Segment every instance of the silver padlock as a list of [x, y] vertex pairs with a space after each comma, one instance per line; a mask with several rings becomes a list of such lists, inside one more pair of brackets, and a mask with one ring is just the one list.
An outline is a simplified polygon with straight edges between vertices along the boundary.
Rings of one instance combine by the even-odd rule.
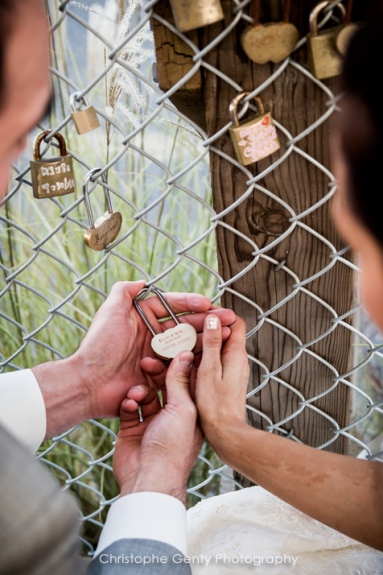
[[[101, 168], [94, 168], [88, 172], [83, 183], [83, 188], [84, 200], [88, 216], [89, 223], [89, 227], [84, 234], [84, 243], [90, 248], [96, 251], [100, 251], [104, 249], [115, 240], [120, 230], [122, 222], [122, 216], [120, 212], [113, 212], [110, 196], [108, 189], [103, 185], [105, 199], [107, 207], [107, 211], [94, 222], [93, 214], [89, 199], [89, 194], [88, 185], [91, 177], [101, 171]], [[103, 183], [107, 184], [104, 172], [102, 178]], [[98, 182], [96, 181], [91, 189], [94, 189]]]
[[[197, 341], [197, 333], [194, 327], [187, 323], [181, 323], [175, 314], [169, 303], [165, 298], [160, 289], [152, 285], [153, 286], [143, 288], [135, 297], [133, 301], [135, 308], [153, 336], [151, 343], [152, 348], [157, 356], [166, 362], [172, 359], [178, 354], [183, 351], [189, 351], [193, 350]], [[162, 332], [156, 332], [148, 319], [139, 303], [143, 299], [152, 292], [157, 296], [168, 313], [176, 325]]]
[[[81, 135], [100, 127], [100, 124], [94, 107], [90, 105], [84, 96], [79, 97], [81, 92], [73, 92], [70, 97], [70, 104], [72, 111], [71, 116], [74, 122], [78, 134]], [[85, 104], [85, 108], [81, 107]]]

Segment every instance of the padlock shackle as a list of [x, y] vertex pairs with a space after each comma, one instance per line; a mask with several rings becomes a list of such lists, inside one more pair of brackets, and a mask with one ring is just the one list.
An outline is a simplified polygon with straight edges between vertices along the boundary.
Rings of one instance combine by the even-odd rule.
[[[309, 27], [311, 35], [318, 35], [318, 17], [321, 11], [327, 7], [334, 4], [332, 0], [324, 0], [316, 5], [311, 12], [309, 18]], [[341, 11], [342, 21], [345, 21], [346, 13], [345, 7], [340, 2], [335, 6]]]
[[139, 305], [139, 301], [145, 298], [151, 291], [155, 293], [160, 300], [164, 307], [177, 325], [179, 326], [180, 322], [172, 309], [170, 305], [164, 297], [161, 291], [156, 286], [150, 285], [152, 286], [145, 287], [137, 294], [133, 300], [133, 303], [137, 311], [144, 322], [153, 336], [153, 337], [157, 335], [157, 332], [156, 332], [146, 316], [141, 306]]
[[[47, 136], [53, 131], [51, 130], [46, 130], [37, 136], [34, 142], [34, 149], [33, 153], [35, 161], [41, 161], [40, 147], [41, 143], [45, 138]], [[61, 133], [57, 133], [52, 136], [56, 138], [59, 144], [60, 154], [62, 156], [66, 156], [67, 152], [66, 143], [64, 138]]]
[[[92, 210], [89, 199], [88, 185], [90, 180], [92, 176], [96, 174], [103, 169], [98, 167], [90, 170], [86, 175], [83, 182], [83, 195], [89, 222], [89, 228], [92, 229], [94, 228], [94, 219]], [[107, 184], [106, 176], [105, 173], [102, 173], [102, 183], [108, 212], [112, 215], [113, 211], [109, 191], [103, 184]], [[96, 180], [94, 188], [98, 182]]]
[[[252, 26], [260, 25], [261, 0], [253, 0], [251, 8], [251, 12], [250, 15], [252, 19]], [[290, 23], [291, 5], [291, 0], [285, 0], [284, 5], [282, 23]]]
[[[245, 91], [240, 93], [230, 102], [229, 109], [230, 118], [232, 123], [234, 127], [239, 127], [239, 122], [237, 113], [237, 109], [238, 105], [242, 100], [242, 99], [252, 93], [248, 91]], [[265, 113], [263, 102], [259, 96], [255, 96], [254, 99], [256, 101], [258, 113], [261, 115]]]
[[[84, 95], [81, 95], [81, 92], [77, 91], [70, 95], [69, 102], [70, 100], [70, 106], [72, 110], [72, 112], [76, 112], [80, 110], [81, 110], [82, 105], [89, 107], [89, 103]], [[79, 103], [79, 107], [77, 109], [76, 105], [76, 101], [77, 102]], [[81, 97], [78, 99], [79, 95]]]

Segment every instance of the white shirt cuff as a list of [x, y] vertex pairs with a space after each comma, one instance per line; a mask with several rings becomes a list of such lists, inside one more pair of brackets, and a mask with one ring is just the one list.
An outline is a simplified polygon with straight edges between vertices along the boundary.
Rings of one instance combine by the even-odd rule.
[[33, 372], [29, 369], [0, 374], [0, 424], [12, 434], [21, 442], [33, 453], [36, 451], [44, 439], [46, 432], [46, 409], [41, 391]]
[[165, 494], [154, 492], [139, 492], [123, 496], [114, 502], [111, 506], [96, 549], [95, 556], [116, 541], [127, 538], [136, 538], [149, 539], [169, 544], [186, 555], [186, 508], [178, 499]]

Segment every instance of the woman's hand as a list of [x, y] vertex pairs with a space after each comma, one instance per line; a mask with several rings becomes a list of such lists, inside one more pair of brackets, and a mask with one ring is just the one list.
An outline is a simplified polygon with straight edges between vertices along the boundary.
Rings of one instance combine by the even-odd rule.
[[218, 316], [211, 314], [206, 318], [203, 335], [203, 347], [201, 363], [198, 370], [195, 393], [195, 400], [202, 429], [213, 449], [220, 455], [228, 439], [228, 429], [234, 425], [246, 425], [246, 409], [245, 405], [249, 374], [249, 364], [245, 344], [246, 329], [245, 322], [238, 317], [231, 327], [231, 334], [228, 340], [222, 346], [222, 327]]

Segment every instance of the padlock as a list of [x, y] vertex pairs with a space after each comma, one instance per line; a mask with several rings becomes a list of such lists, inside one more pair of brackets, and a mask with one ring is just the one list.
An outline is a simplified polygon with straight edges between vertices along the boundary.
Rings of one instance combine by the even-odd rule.
[[54, 138], [59, 142], [60, 156], [49, 158], [41, 158], [40, 149], [40, 145], [44, 138], [51, 133], [51, 130], [46, 130], [37, 136], [34, 143], [34, 159], [30, 161], [31, 174], [33, 193], [34, 197], [39, 199], [59, 196], [75, 192], [75, 185], [72, 160], [71, 156], [67, 154], [66, 143], [64, 137], [59, 133], [54, 134]]
[[335, 76], [340, 74], [343, 62], [342, 56], [336, 46], [336, 40], [340, 31], [344, 28], [345, 9], [341, 2], [335, 5], [339, 9], [342, 19], [342, 23], [334, 27], [325, 29], [318, 31], [318, 16], [323, 9], [334, 4], [332, 1], [323, 1], [316, 5], [310, 14], [309, 23], [310, 31], [307, 36], [309, 64], [311, 70], [314, 76], [318, 79], [323, 79]]
[[337, 36], [336, 41], [336, 46], [341, 55], [344, 56], [346, 52], [349, 42], [354, 33], [357, 31], [358, 27], [357, 23], [349, 23], [342, 28]]
[[345, 9], [346, 12], [344, 20], [344, 27], [340, 31], [337, 36], [336, 41], [336, 46], [339, 52], [344, 56], [346, 52], [349, 42], [351, 38], [358, 28], [357, 24], [352, 22], [351, 19], [353, 4], [353, 0], [346, 0]]
[[[70, 104], [72, 111], [71, 116], [73, 120], [78, 134], [81, 135], [97, 128], [100, 127], [99, 119], [93, 106], [88, 103], [83, 95], [80, 99], [80, 107], [76, 108], [77, 97], [79, 96], [80, 92], [74, 92], [70, 97]], [[82, 103], [87, 107], [81, 109]]]
[[299, 33], [297, 28], [289, 21], [291, 9], [291, 0], [284, 0], [284, 10], [283, 19], [281, 22], [261, 24], [259, 19], [261, 4], [261, 0], [253, 0], [252, 9], [252, 15], [253, 23], [245, 28], [241, 35], [241, 44], [244, 51], [249, 58], [254, 62], [258, 64], [264, 64], [268, 62], [278, 63], [288, 57], [294, 49], [299, 39]]
[[[91, 177], [101, 171], [101, 168], [94, 168], [88, 172], [84, 179], [83, 188], [84, 200], [88, 216], [89, 223], [89, 227], [84, 234], [84, 243], [90, 248], [96, 251], [100, 251], [104, 249], [115, 240], [120, 230], [122, 222], [122, 216], [120, 212], [113, 212], [110, 196], [108, 189], [103, 185], [104, 193], [107, 209], [103, 216], [94, 221], [93, 215], [89, 199], [89, 194], [88, 185]], [[102, 174], [102, 184], [107, 184], [105, 174]], [[97, 185], [95, 181], [93, 188]]]
[[[171, 360], [178, 354], [183, 351], [191, 351], [195, 346], [197, 339], [197, 333], [194, 327], [187, 323], [181, 323], [160, 290], [160, 289], [152, 285], [153, 286], [143, 288], [135, 297], [133, 301], [135, 308], [153, 336], [151, 343], [152, 348], [156, 355], [165, 361]], [[160, 300], [166, 310], [175, 323], [175, 327], [166, 330], [162, 332], [156, 332], [146, 316], [142, 308], [139, 304], [139, 301], [145, 298], [152, 291]]]
[[257, 105], [258, 114], [246, 122], [240, 124], [237, 115], [237, 108], [240, 101], [251, 92], [242, 92], [235, 97], [231, 102], [229, 108], [230, 116], [233, 127], [229, 130], [239, 162], [244, 165], [248, 165], [268, 156], [280, 149], [280, 145], [277, 133], [270, 112], [265, 112], [262, 101], [259, 96], [254, 98]]
[[222, 7], [219, 0], [170, 0], [172, 10], [175, 23], [178, 30], [182, 32], [186, 32], [192, 30], [220, 21], [224, 18]]

